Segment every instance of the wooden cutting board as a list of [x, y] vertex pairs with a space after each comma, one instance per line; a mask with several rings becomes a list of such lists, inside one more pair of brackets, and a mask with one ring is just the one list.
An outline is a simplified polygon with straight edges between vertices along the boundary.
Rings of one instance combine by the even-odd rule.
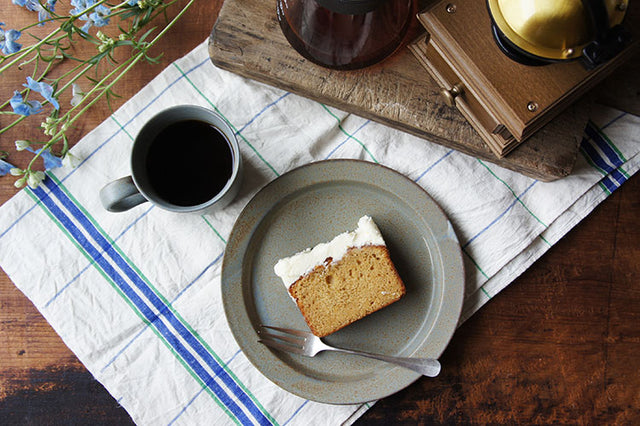
[[[504, 158], [497, 158], [458, 111], [444, 104], [437, 85], [406, 46], [382, 63], [362, 70], [350, 71], [336, 71], [317, 66], [301, 57], [288, 43], [282, 34], [277, 20], [274, 1], [248, 0], [226, 0], [209, 39], [209, 52], [214, 65], [249, 78], [310, 98], [477, 157], [543, 181], [551, 181], [568, 175], [573, 168], [591, 104], [590, 96], [581, 99], [545, 126], [528, 140]], [[425, 32], [416, 20], [407, 38], [406, 45]]]

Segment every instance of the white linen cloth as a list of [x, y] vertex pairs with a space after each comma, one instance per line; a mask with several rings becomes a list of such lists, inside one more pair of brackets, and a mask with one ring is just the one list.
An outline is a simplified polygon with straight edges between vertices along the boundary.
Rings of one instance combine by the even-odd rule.
[[[45, 183], [37, 190], [24, 189], [0, 208], [0, 264], [18, 288], [23, 291], [82, 362], [139, 424], [350, 424], [372, 405], [336, 406], [306, 401], [275, 386], [249, 363], [233, 339], [223, 313], [220, 290], [221, 261], [228, 236], [241, 209], [262, 186], [291, 169], [310, 162], [334, 158], [354, 158], [378, 162], [399, 171], [425, 188], [450, 218], [462, 246], [466, 272], [466, 293], [461, 323], [502, 290], [640, 167], [640, 118], [599, 106], [586, 130], [574, 173], [554, 183], [544, 183], [350, 114], [216, 68], [209, 60], [206, 42], [168, 68], [75, 146], [72, 153], [83, 161], [76, 169], [62, 168], [49, 171]], [[102, 208], [97, 193], [105, 183], [129, 174], [129, 156], [133, 138], [144, 123], [158, 111], [177, 104], [196, 104], [219, 111], [236, 131], [246, 168], [243, 189], [234, 203], [220, 213], [206, 216], [182, 216], [144, 204], [122, 214], [109, 213]], [[175, 174], [188, 165], [169, 164], [166, 172]], [[190, 149], [185, 139], [177, 149]]]

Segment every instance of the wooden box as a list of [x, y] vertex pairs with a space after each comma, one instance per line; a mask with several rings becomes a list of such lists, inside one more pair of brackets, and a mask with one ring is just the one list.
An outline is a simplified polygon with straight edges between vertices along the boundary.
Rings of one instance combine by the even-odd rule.
[[580, 61], [562, 62], [540, 66], [523, 65], [507, 57], [495, 43], [491, 30], [491, 20], [485, 1], [469, 0], [439, 1], [426, 10], [418, 14], [418, 18], [429, 34], [410, 45], [411, 49], [440, 87], [446, 99], [455, 105], [497, 156], [502, 157], [531, 136], [636, 52], [640, 46], [640, 32], [637, 25], [639, 8], [630, 6], [623, 24], [632, 34], [632, 42], [611, 60], [592, 70], [587, 70]]

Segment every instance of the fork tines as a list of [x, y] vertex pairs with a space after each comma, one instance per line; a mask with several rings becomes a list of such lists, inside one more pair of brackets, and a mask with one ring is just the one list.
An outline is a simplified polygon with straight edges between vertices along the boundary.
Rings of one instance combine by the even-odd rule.
[[259, 342], [273, 348], [284, 351], [300, 354], [304, 354], [305, 333], [293, 330], [270, 326], [261, 325], [258, 333], [260, 337]]

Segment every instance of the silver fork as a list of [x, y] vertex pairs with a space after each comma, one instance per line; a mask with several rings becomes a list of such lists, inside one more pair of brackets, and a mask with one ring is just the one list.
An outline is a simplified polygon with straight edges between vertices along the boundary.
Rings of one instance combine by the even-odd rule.
[[262, 325], [259, 331], [260, 338], [259, 342], [267, 346], [280, 350], [310, 357], [314, 356], [319, 352], [328, 350], [341, 352], [358, 355], [391, 363], [407, 368], [426, 376], [435, 377], [440, 373], [441, 365], [437, 359], [425, 358], [409, 358], [388, 356], [330, 346], [325, 343], [318, 337], [309, 332], [298, 330]]

